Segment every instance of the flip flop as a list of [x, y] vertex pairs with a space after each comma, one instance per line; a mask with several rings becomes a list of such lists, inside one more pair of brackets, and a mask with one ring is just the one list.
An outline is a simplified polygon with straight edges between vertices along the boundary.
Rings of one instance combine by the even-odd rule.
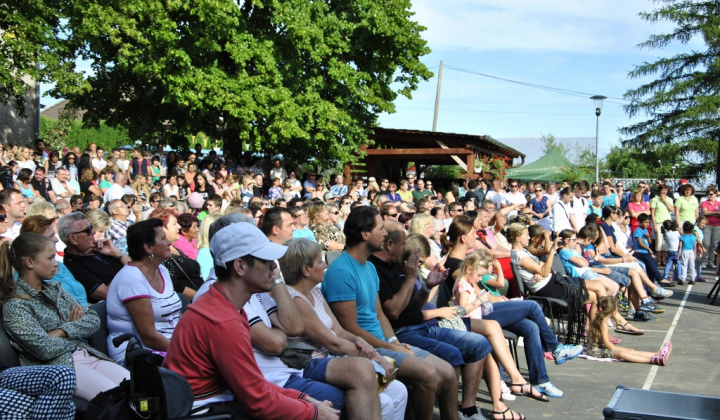
[[620, 325], [618, 324], [615, 329], [615, 332], [624, 334], [633, 335], [642, 335], [645, 333], [642, 331], [632, 331], [627, 329], [626, 326], [630, 323], [628, 322], [624, 323], [626, 324]]

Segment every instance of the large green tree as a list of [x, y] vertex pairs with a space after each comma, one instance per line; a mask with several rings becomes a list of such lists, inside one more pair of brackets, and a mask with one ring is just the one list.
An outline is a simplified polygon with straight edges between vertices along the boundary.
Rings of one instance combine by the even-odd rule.
[[61, 0], [56, 3], [49, 0], [5, 0], [0, 6], [0, 103], [13, 106], [20, 116], [25, 117], [26, 108], [25, 106], [26, 94], [31, 85], [27, 84], [31, 80], [48, 83], [53, 82], [53, 75], [64, 74], [69, 78], [74, 66], [74, 59], [64, 60], [68, 56], [64, 42], [65, 28], [63, 24], [64, 4]]
[[643, 19], [652, 22], [666, 21], [675, 23], [675, 29], [668, 34], [654, 35], [639, 47], [650, 49], [662, 49], [674, 43], [687, 44], [691, 41], [701, 40], [703, 47], [638, 66], [629, 75], [633, 78], [656, 76], [654, 80], [626, 93], [625, 98], [631, 100], [630, 105], [626, 106], [626, 112], [632, 117], [647, 115], [648, 119], [621, 129], [622, 133], [631, 136], [624, 143], [651, 152], [659, 146], [674, 144], [678, 163], [686, 163], [687, 176], [700, 176], [714, 172], [720, 178], [720, 171], [717, 171], [720, 128], [720, 1], [682, 0], [655, 0], [662, 5], [654, 11], [640, 14]]
[[420, 34], [425, 29], [412, 20], [409, 0], [374, 1], [370, 0], [250, 0], [234, 2], [230, 0], [204, 0], [193, 2], [174, 0], [60, 0], [66, 21], [60, 60], [79, 56], [93, 69], [86, 74], [76, 69], [53, 73], [56, 84], [51, 94], [70, 99], [74, 106], [87, 110], [83, 119], [88, 123], [127, 127], [131, 136], [147, 141], [184, 142], [185, 134], [201, 132], [224, 140], [225, 147], [236, 148], [244, 141], [251, 150], [282, 154], [294, 161], [341, 162], [351, 161], [375, 125], [379, 112], [394, 112], [393, 102], [399, 94], [409, 97], [419, 82], [433, 76], [418, 58], [430, 51]]

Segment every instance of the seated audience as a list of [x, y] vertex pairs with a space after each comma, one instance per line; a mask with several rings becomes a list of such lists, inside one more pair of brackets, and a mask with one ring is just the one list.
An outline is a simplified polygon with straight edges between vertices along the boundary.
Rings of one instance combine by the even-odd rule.
[[[185, 294], [191, 301], [197, 290], [204, 281], [200, 274], [200, 265], [181, 251], [171, 245], [170, 249], [171, 253], [170, 257], [161, 262], [169, 273], [171, 278], [174, 289], [176, 292]], [[155, 210], [150, 215], [149, 219], [159, 219], [163, 222], [162, 226], [167, 239], [172, 243], [176, 242], [180, 236], [180, 226], [177, 222], [177, 213], [173, 208]]]
[[59, 218], [57, 227], [60, 240], [66, 244], [64, 262], [67, 267], [73, 275], [85, 288], [89, 303], [94, 303], [106, 298], [109, 284], [120, 269], [128, 262], [129, 258], [116, 248], [111, 240], [96, 240], [94, 236], [94, 229], [81, 212], [74, 212]]
[[139, 222], [128, 229], [128, 250], [132, 261], [119, 271], [109, 286], [107, 301], [108, 326], [109, 334], [108, 339], [109, 356], [124, 364], [126, 342], [117, 347], [111, 344], [114, 338], [126, 333], [132, 333], [139, 337], [143, 346], [162, 356], [167, 351], [172, 334], [180, 317], [181, 303], [180, 299], [172, 287], [169, 273], [161, 263], [170, 257], [170, 243], [162, 227], [162, 221], [157, 218]]
[[210, 248], [214, 257], [217, 280], [202, 297], [190, 305], [175, 330], [164, 362], [164, 366], [184, 376], [190, 384], [194, 397], [194, 406], [206, 406], [212, 412], [230, 412], [240, 416], [243, 412], [252, 417], [271, 420], [320, 419], [338, 419], [339, 412], [327, 401], [321, 402], [300, 391], [282, 388], [266, 380], [258, 365], [251, 342], [251, 330], [244, 308], [253, 294], [270, 292], [273, 288], [271, 272], [277, 267], [273, 261], [285, 255], [286, 247], [269, 242], [259, 229], [247, 223], [234, 223], [219, 230], [211, 239]]
[[[51, 239], [37, 233], [24, 233], [14, 240], [11, 247], [6, 241], [0, 249], [0, 260], [2, 264], [0, 299], [5, 302], [3, 306], [3, 323], [13, 346], [19, 353], [19, 358], [21, 366], [40, 365], [60, 365], [75, 369], [78, 384], [73, 395], [88, 401], [101, 392], [114, 388], [123, 380], [129, 378], [129, 372], [83, 341], [100, 327], [100, 321], [95, 311], [82, 306], [56, 282], [46, 282], [53, 277], [58, 265], [55, 259], [55, 246]], [[18, 272], [17, 282], [13, 278], [11, 267]]]

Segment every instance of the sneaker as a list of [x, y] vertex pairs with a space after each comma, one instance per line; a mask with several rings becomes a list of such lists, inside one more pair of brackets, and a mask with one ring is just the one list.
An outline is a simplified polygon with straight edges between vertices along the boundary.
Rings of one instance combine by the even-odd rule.
[[648, 299], [649, 300], [642, 301], [639, 310], [641, 311], [652, 312], [656, 310], [656, 306], [652, 303], [652, 301]]
[[552, 352], [545, 352], [543, 353], [544, 359], [550, 360], [554, 360], [554, 358]]
[[661, 287], [658, 286], [657, 289], [651, 292], [650, 295], [655, 298], [663, 298], [670, 297], [674, 294], [673, 291], [666, 290], [665, 288]]
[[461, 412], [463, 411], [457, 411], [458, 420], [482, 420], [486, 419], [483, 415], [479, 413], [479, 412], [471, 416], [466, 416]]
[[555, 364], [559, 365], [564, 363], [568, 360], [574, 359], [582, 353], [583, 349], [583, 345], [559, 345], [553, 352], [553, 357], [555, 361]]
[[686, 284], [687, 283], [683, 280], [678, 280], [677, 285], [678, 285], [682, 286]]
[[629, 310], [629, 305], [627, 301], [625, 300], [620, 300], [618, 303], [618, 308], [623, 311], [626, 312]]
[[512, 392], [504, 381], [502, 381], [501, 384], [501, 394], [503, 401], [514, 401], [516, 398], [516, 396], [512, 394]]
[[656, 318], [646, 312], [640, 312], [638, 311], [633, 318], [633, 321], [642, 322], [652, 322], [656, 321]]
[[661, 348], [659, 352], [659, 355], [663, 358], [664, 362], [664, 365], [667, 365], [669, 358], [670, 355], [672, 351], [672, 344], [669, 340], [668, 342], [664, 344]]
[[560, 398], [563, 396], [563, 392], [556, 387], [549, 381], [544, 383], [533, 386], [537, 391], [541, 393], [550, 397], [556, 398]]
[[693, 285], [695, 284], [695, 280], [694, 279], [692, 280], [687, 280], [687, 284], [689, 285]]

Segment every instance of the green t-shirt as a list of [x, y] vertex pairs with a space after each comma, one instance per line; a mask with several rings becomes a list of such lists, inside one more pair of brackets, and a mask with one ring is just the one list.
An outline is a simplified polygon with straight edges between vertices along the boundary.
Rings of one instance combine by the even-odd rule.
[[650, 208], [655, 210], [655, 220], [660, 226], [664, 221], [672, 219], [670, 213], [666, 204], [661, 201], [659, 196], [655, 196], [650, 202]]
[[427, 189], [424, 189], [420, 191], [416, 190], [413, 190], [412, 193], [413, 200], [416, 204], [420, 199], [428, 197], [432, 195], [431, 191]]
[[496, 296], [501, 296], [501, 295], [497, 288], [486, 284], [487, 282], [496, 278], [496, 276], [493, 276], [489, 274], [486, 274], [482, 277], [481, 282], [483, 286], [491, 295]]
[[684, 197], [680, 197], [675, 200], [675, 207], [679, 208], [679, 212], [680, 220], [677, 222], [679, 226], [682, 226], [682, 222], [688, 221], [694, 224], [696, 220], [695, 212], [699, 204], [697, 198], [692, 195], [688, 200]]

